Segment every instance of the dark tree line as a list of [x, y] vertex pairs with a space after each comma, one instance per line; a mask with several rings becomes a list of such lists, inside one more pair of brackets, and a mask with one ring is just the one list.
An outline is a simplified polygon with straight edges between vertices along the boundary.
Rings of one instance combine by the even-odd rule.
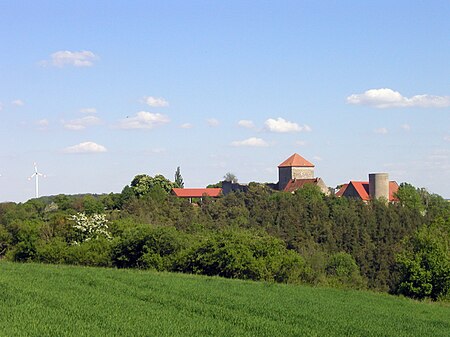
[[[326, 196], [312, 185], [293, 193], [275, 192], [262, 184], [252, 183], [246, 193], [233, 193], [217, 199], [204, 198], [202, 203], [191, 204], [168, 193], [174, 184], [161, 176], [138, 175], [120, 194], [45, 197], [20, 204], [10, 203], [0, 204], [0, 257], [14, 261], [32, 261], [130, 268], [139, 268], [204, 274], [247, 279], [373, 289], [420, 298], [442, 299], [449, 295], [450, 282], [450, 204], [442, 198], [407, 184], [402, 185], [398, 194], [400, 201], [394, 204], [376, 201], [366, 204], [359, 200]], [[87, 227], [99, 220], [98, 214], [105, 214], [106, 222], [98, 226], [109, 231], [107, 236], [84, 237], [81, 241], [74, 219], [84, 219]]]

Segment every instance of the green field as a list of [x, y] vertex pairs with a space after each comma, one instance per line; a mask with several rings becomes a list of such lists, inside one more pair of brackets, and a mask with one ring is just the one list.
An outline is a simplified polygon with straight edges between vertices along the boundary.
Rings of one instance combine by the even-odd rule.
[[450, 307], [443, 304], [416, 302], [412, 300], [375, 293], [263, 283], [175, 274], [130, 270], [120, 270], [32, 264], [19, 264], [0, 262], [0, 336], [211, 336], [450, 336]]

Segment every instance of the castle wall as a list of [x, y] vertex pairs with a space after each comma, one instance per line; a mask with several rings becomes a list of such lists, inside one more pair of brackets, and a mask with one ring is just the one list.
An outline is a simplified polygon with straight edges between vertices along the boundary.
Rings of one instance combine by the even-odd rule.
[[314, 177], [314, 167], [292, 167], [291, 179], [313, 179]]
[[232, 192], [247, 192], [248, 190], [248, 185], [238, 184], [240, 183], [234, 183], [227, 181], [222, 181], [222, 191], [223, 195], [226, 195]]
[[279, 167], [279, 176], [278, 189], [283, 191], [287, 184], [292, 178], [291, 179], [292, 173], [292, 167]]
[[327, 186], [321, 178], [319, 178], [318, 181], [317, 185], [318, 185], [322, 192], [323, 193], [328, 196], [329, 194], [330, 196], [330, 192]]

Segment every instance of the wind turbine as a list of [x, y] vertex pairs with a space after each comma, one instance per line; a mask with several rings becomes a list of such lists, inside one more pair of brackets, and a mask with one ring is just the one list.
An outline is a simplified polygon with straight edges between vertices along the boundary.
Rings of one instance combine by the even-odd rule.
[[27, 179], [30, 180], [34, 178], [35, 178], [35, 193], [37, 199], [39, 196], [39, 176], [45, 177], [46, 176], [38, 172], [37, 165], [38, 164], [34, 163], [35, 173], [34, 173]]

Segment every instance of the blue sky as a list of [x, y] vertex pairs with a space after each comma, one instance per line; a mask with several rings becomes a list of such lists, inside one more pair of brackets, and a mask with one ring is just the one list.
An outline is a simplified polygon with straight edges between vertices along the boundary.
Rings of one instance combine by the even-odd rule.
[[162, 174], [171, 179], [179, 165], [186, 187], [202, 187], [220, 180], [226, 172], [233, 172], [241, 181], [277, 182], [277, 165], [295, 152], [316, 164], [316, 173], [330, 187], [353, 180], [366, 180], [370, 172], [388, 172], [393, 180], [410, 183], [449, 198], [450, 164], [450, 3], [446, 1], [388, 1], [366, 2], [344, 1], [226, 1], [91, 1], [2, 1], [0, 7], [0, 200], [24, 201], [34, 196], [34, 184], [26, 179], [34, 172], [33, 161], [47, 178], [40, 180], [40, 195], [119, 192], [137, 173]]

